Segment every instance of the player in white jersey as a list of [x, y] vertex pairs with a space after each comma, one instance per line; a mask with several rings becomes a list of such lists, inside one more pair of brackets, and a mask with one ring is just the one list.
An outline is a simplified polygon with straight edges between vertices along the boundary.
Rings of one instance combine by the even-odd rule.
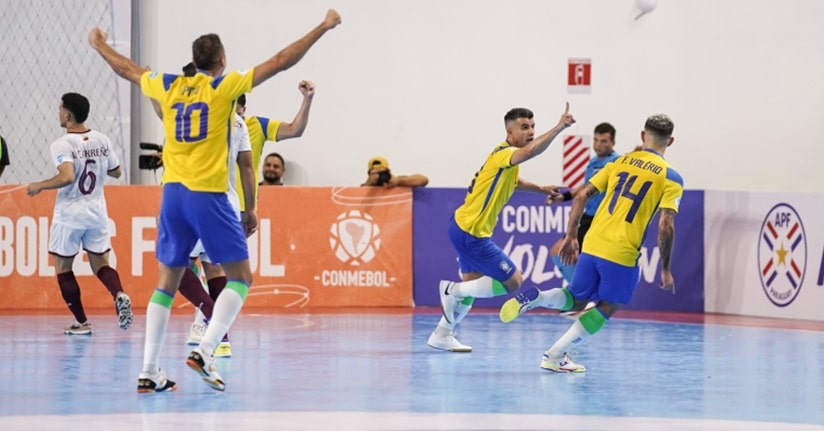
[[29, 184], [27, 190], [28, 196], [35, 196], [43, 190], [58, 189], [50, 232], [49, 252], [53, 259], [61, 294], [77, 322], [64, 329], [66, 335], [91, 335], [92, 327], [82, 306], [79, 286], [72, 270], [74, 259], [81, 247], [87, 251], [92, 270], [113, 296], [120, 327], [125, 330], [132, 324], [132, 315], [130, 299], [123, 290], [117, 271], [109, 266], [108, 258], [111, 247], [108, 215], [103, 189], [104, 180], [107, 175], [118, 179], [123, 173], [108, 136], [88, 128], [84, 124], [89, 112], [89, 103], [86, 97], [76, 93], [67, 93], [62, 96], [59, 112], [60, 125], [66, 129], [67, 134], [50, 145], [50, 155], [58, 171], [57, 175], [49, 179]]
[[[236, 112], [230, 143], [229, 154], [229, 187], [227, 194], [229, 201], [237, 216], [239, 223], [241, 210], [239, 197], [236, 186], [236, 170], [234, 164], [242, 165], [245, 158], [251, 164], [251, 145], [247, 125], [242, 117]], [[213, 264], [203, 248], [201, 241], [198, 241], [190, 255], [192, 259], [200, 258], [206, 280], [212, 280], [218, 278], [226, 279], [226, 274], [220, 265]], [[194, 321], [191, 325], [187, 342], [189, 344], [199, 344], [208, 324], [208, 320], [212, 317], [203, 313], [201, 307], [196, 310]], [[226, 333], [214, 353], [214, 357], [231, 357], [231, 346]], [[215, 300], [221, 291], [209, 292], [210, 297]], [[244, 152], [244, 158], [240, 156]]]

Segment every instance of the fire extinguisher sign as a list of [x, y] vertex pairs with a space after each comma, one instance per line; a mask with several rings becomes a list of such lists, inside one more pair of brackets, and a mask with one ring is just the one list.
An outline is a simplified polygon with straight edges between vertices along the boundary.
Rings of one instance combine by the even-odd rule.
[[569, 93], [585, 93], [587, 94], [591, 92], [591, 59], [585, 58], [576, 58], [568, 60], [568, 85]]

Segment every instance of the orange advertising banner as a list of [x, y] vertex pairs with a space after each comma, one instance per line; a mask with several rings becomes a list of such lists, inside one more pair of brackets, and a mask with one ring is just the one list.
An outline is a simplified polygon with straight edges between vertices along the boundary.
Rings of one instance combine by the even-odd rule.
[[[370, 187], [261, 187], [260, 194], [258, 232], [248, 239], [251, 266], [255, 276], [245, 306], [290, 308], [356, 306], [412, 306], [412, 193], [410, 189], [386, 189]], [[55, 194], [53, 190], [31, 197], [26, 195], [25, 186], [0, 186], [0, 310], [49, 309], [66, 310], [48, 252], [49, 230]], [[145, 307], [157, 281], [157, 262], [154, 256], [157, 232], [156, 223], [161, 193], [160, 186], [112, 186], [105, 187], [112, 237], [111, 266], [117, 269], [125, 290], [138, 310]], [[113, 306], [111, 296], [91, 271], [84, 251], [75, 259], [74, 270], [81, 288], [83, 305], [88, 309]], [[179, 294], [174, 307], [189, 306]]]

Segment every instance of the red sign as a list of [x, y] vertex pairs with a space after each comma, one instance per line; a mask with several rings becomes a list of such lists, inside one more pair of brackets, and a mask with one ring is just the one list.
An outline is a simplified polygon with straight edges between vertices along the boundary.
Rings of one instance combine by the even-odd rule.
[[570, 92], [579, 93], [589, 93], [591, 86], [591, 59], [569, 59], [568, 66], [568, 87]]

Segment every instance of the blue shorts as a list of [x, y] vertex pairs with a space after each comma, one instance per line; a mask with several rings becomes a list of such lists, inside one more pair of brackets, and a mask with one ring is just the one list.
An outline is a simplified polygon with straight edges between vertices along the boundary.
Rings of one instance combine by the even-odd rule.
[[230, 204], [226, 193], [206, 192], [194, 192], [179, 183], [168, 183], [163, 186], [156, 252], [157, 259], [167, 267], [188, 267], [190, 252], [199, 238], [206, 252], [215, 264], [240, 261], [248, 259], [248, 251], [245, 235], [236, 215]]
[[577, 300], [597, 301], [602, 300], [612, 304], [627, 304], [631, 299], [639, 279], [639, 270], [638, 266], [628, 267], [583, 252], [579, 257], [569, 289], [573, 297]]
[[517, 269], [512, 260], [504, 253], [502, 249], [493, 242], [491, 238], [482, 238], [476, 237], [462, 230], [453, 219], [449, 226], [449, 238], [458, 255], [459, 267], [462, 274], [473, 272], [480, 273], [502, 282], [510, 279]]

